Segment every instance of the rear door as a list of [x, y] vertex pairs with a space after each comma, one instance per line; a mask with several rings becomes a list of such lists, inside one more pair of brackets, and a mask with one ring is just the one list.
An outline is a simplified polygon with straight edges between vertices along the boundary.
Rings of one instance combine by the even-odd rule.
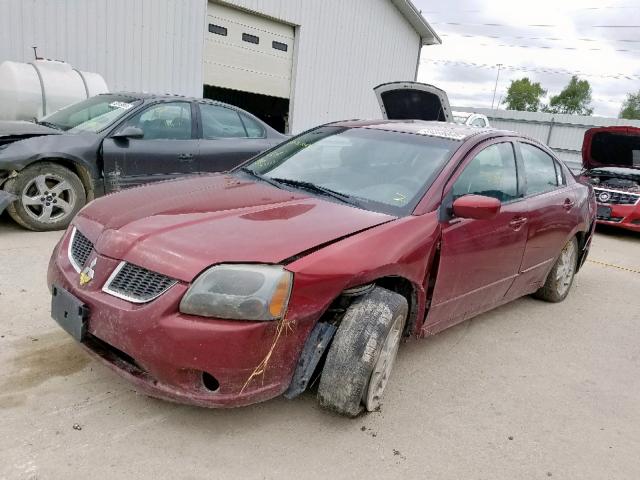
[[140, 128], [144, 134], [142, 139], [105, 137], [102, 148], [106, 188], [108, 192], [155, 181], [165, 180], [196, 172], [196, 158], [198, 150], [198, 140], [195, 134], [195, 126], [191, 103], [184, 101], [167, 101], [153, 104], [130, 117], [114, 131], [119, 131], [128, 126]]
[[377, 86], [374, 89], [384, 118], [391, 120], [406, 120], [410, 119], [431, 121], [454, 122], [447, 94], [442, 90], [431, 85], [414, 82], [392, 82]]
[[535, 290], [543, 284], [547, 273], [577, 225], [581, 222], [580, 211], [576, 203], [577, 199], [572, 187], [567, 185], [566, 173], [558, 161], [542, 149], [531, 143], [519, 141], [516, 145], [525, 180], [525, 197], [529, 222], [528, 237], [521, 267], [521, 275], [513, 286], [509, 296], [518, 296]]
[[217, 172], [230, 170], [240, 164], [259, 153], [275, 145], [279, 141], [267, 138], [267, 133], [263, 125], [256, 119], [244, 113], [222, 105], [207, 103], [198, 103], [200, 140], [198, 158], [198, 170], [202, 172]]
[[483, 195], [496, 198], [502, 202], [500, 213], [494, 219], [484, 220], [449, 218], [443, 219], [439, 268], [428, 318], [425, 324], [426, 331], [438, 331], [488, 309], [502, 302], [505, 295], [518, 274], [527, 238], [527, 207], [522, 198], [521, 183], [512, 142], [503, 139], [476, 148], [470, 154], [460, 174], [454, 176], [445, 189], [445, 205], [462, 196], [469, 194]]

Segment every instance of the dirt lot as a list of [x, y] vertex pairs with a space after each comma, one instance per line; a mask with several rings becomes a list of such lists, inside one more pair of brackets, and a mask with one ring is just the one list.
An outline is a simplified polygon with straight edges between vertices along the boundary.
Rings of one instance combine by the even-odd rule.
[[208, 410], [165, 403], [135, 393], [129, 385], [90, 359], [49, 318], [49, 296], [44, 279], [49, 255], [60, 233], [28, 233], [0, 218], [0, 479], [224, 478], [229, 479], [322, 478], [547, 479], [640, 479], [640, 236], [606, 230], [598, 233], [589, 262], [581, 272], [567, 301], [552, 306], [526, 297], [426, 340], [409, 342], [403, 346], [382, 411], [349, 421], [320, 411], [311, 392], [294, 401], [279, 399], [247, 408], [232, 410]]

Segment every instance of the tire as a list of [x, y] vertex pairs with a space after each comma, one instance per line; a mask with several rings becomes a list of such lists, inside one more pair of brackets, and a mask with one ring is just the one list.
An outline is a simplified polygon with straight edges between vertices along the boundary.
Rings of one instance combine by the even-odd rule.
[[8, 214], [19, 224], [28, 229], [36, 231], [45, 231], [60, 230], [66, 228], [75, 215], [86, 203], [86, 193], [82, 183], [76, 174], [63, 166], [49, 162], [41, 162], [29, 166], [19, 172], [5, 183], [4, 189], [19, 198], [7, 207]]
[[538, 291], [534, 293], [534, 297], [549, 302], [557, 303], [563, 301], [567, 296], [571, 288], [577, 267], [578, 253], [578, 243], [575, 236], [564, 246], [559, 256], [547, 277], [544, 284]]
[[380, 401], [395, 359], [406, 321], [408, 310], [407, 300], [403, 296], [380, 287], [376, 287], [369, 293], [355, 300], [347, 310], [331, 344], [322, 372], [318, 389], [318, 397], [320, 406], [346, 416], [355, 417], [365, 409], [369, 411], [376, 410], [380, 405]]

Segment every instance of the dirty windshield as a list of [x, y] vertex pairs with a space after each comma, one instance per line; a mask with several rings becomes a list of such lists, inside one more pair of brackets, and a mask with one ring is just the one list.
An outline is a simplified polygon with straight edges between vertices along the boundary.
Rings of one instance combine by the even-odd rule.
[[397, 215], [408, 215], [413, 209], [440, 170], [461, 143], [455, 140], [373, 129], [326, 126], [297, 137], [264, 155], [248, 166], [248, 170], [269, 180], [291, 187], [299, 187], [320, 194], [325, 193], [362, 208]]
[[110, 125], [123, 116], [133, 108], [139, 104], [140, 100], [130, 96], [120, 95], [99, 95], [83, 101], [76, 103], [55, 112], [41, 119], [39, 123], [64, 131], [77, 132], [87, 131], [92, 132], [98, 132]]

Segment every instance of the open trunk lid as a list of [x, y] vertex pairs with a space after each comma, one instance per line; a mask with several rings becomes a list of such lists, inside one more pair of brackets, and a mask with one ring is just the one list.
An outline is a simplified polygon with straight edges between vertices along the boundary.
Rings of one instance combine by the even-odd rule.
[[640, 170], [640, 128], [624, 126], [613, 126], [611, 127], [604, 127], [592, 128], [585, 133], [582, 150], [583, 166], [587, 170], [604, 167], [620, 167], [636, 169]]
[[374, 88], [384, 118], [390, 120], [422, 120], [431, 121], [454, 122], [447, 94], [442, 90], [431, 85], [408, 81], [410, 82], [394, 82], [382, 84]]

